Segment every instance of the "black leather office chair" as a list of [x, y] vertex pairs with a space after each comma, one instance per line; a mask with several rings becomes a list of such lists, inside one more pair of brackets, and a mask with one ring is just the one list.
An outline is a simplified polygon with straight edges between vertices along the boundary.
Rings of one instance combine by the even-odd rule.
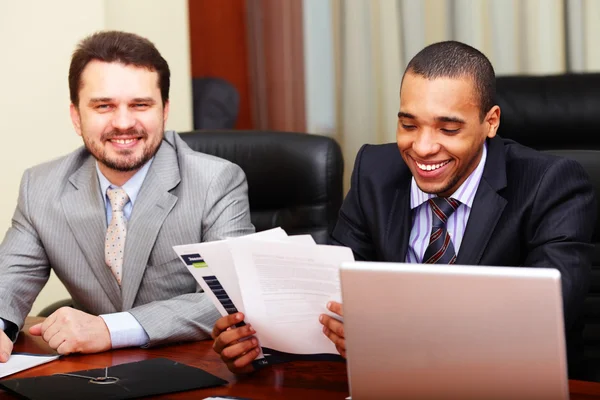
[[[501, 77], [497, 79], [497, 102], [501, 109], [501, 122], [498, 135], [509, 138], [529, 147], [576, 160], [583, 166], [589, 175], [598, 199], [598, 213], [600, 217], [600, 135], [600, 74], [570, 74], [564, 75], [537, 77], [525, 76]], [[598, 219], [593, 240], [595, 246], [592, 262], [592, 275], [590, 291], [587, 297], [583, 311], [585, 325], [584, 334], [585, 356], [594, 380], [600, 380], [600, 218]]]
[[299, 234], [310, 233], [318, 243], [328, 243], [329, 235], [335, 224], [343, 198], [343, 159], [340, 147], [335, 140], [329, 137], [299, 133], [264, 131], [196, 131], [180, 135], [192, 149], [226, 159], [240, 166], [245, 173], [248, 180], [250, 208], [252, 222], [258, 231], [280, 226], [289, 234]]
[[233, 129], [236, 123], [238, 117], [240, 100], [238, 91], [232, 84], [221, 78], [207, 77], [193, 78], [192, 83], [193, 113], [194, 129]]

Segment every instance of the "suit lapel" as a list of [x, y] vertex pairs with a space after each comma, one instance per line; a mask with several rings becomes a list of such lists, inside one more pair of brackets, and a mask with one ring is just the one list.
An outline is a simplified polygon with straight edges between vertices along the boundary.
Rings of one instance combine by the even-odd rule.
[[498, 221], [507, 203], [506, 199], [498, 194], [498, 191], [506, 187], [506, 165], [503, 141], [499, 136], [488, 140], [488, 154], [483, 174], [473, 202], [467, 225], [457, 257], [456, 264], [471, 265], [478, 265]]
[[75, 190], [66, 190], [61, 199], [62, 207], [68, 224], [79, 246], [84, 254], [93, 273], [112, 303], [116, 310], [120, 310], [121, 304], [121, 293], [118, 285], [112, 273], [105, 263], [104, 258], [104, 244], [107, 225], [106, 220], [105, 206], [100, 192], [94, 158], [90, 156], [84, 163], [69, 179]]
[[165, 219], [177, 202], [177, 197], [169, 192], [180, 182], [180, 175], [176, 151], [168, 142], [164, 141], [157, 153], [138, 195], [132, 211], [131, 217], [127, 225], [127, 235], [123, 267], [122, 293], [123, 297], [122, 309], [127, 310], [131, 308], [134, 302], [151, 253], [154, 247], [156, 239]]
[[[410, 178], [407, 183], [400, 187], [396, 191], [387, 223], [386, 235], [387, 237], [387, 249], [391, 249], [391, 257], [390, 261], [399, 262], [405, 262], [412, 225], [412, 221], [410, 203]], [[384, 260], [386, 259], [384, 254]]]

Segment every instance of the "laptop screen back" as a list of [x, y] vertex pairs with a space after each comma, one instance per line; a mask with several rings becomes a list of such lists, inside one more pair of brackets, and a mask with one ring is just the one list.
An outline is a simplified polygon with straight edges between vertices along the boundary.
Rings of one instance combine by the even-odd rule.
[[366, 398], [447, 399], [568, 399], [568, 387], [560, 274], [556, 269], [466, 266], [441, 266], [416, 264], [355, 262], [342, 264], [341, 277], [349, 379], [352, 398], [358, 400]]

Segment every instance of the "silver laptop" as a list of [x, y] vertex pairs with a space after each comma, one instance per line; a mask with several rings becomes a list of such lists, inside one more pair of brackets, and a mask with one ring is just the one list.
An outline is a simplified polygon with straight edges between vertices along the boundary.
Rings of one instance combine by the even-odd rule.
[[340, 270], [350, 390], [352, 399], [538, 399], [569, 399], [560, 274], [557, 269], [469, 266], [442, 266], [415, 264], [354, 262], [343, 264]]

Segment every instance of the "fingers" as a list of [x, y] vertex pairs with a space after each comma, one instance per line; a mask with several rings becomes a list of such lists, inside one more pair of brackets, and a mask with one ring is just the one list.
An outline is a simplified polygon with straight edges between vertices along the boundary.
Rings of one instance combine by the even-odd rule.
[[324, 326], [323, 328], [323, 332], [335, 346], [340, 355], [345, 358], [346, 356], [346, 351], [345, 340], [344, 338], [339, 336]]
[[71, 348], [72, 346], [65, 340], [64, 340], [55, 348], [58, 353], [62, 355], [68, 355], [72, 353], [73, 352]]
[[[41, 327], [41, 335], [45, 342], [50, 344], [52, 338], [59, 332], [61, 327], [59, 323], [54, 323], [44, 330], [43, 324]], [[56, 349], [56, 347], [50, 346], [55, 349]]]
[[231, 314], [218, 319], [215, 324], [213, 328], [211, 336], [215, 339], [224, 331], [225, 331], [230, 327], [242, 321], [245, 316], [241, 313], [234, 313], [236, 314]]
[[0, 363], [4, 363], [7, 362], [10, 357], [11, 352], [12, 354], [13, 344], [11, 340], [10, 340], [4, 331], [0, 331]]
[[328, 315], [322, 314], [319, 319], [324, 326], [326, 328], [336, 334], [338, 337], [345, 338], [344, 327], [342, 322]]
[[[345, 347], [338, 346], [336, 344], [336, 349], [340, 355], [344, 358], [346, 358], [346, 351]], [[344, 345], [345, 346], [345, 342]]]
[[251, 364], [254, 359], [260, 354], [260, 348], [256, 347], [237, 359], [231, 363], [228, 363], [228, 368], [233, 371], [237, 373], [245, 373], [250, 372], [255, 368]]
[[60, 354], [83, 353], [95, 353], [107, 350], [111, 348], [111, 342], [110, 333], [104, 320], [100, 317], [91, 315], [84, 312], [67, 307], [63, 307], [48, 317], [42, 324], [38, 324], [30, 328], [30, 334], [41, 336], [48, 344], [52, 348], [57, 350]]
[[248, 337], [256, 333], [256, 331], [248, 324], [244, 326], [239, 328], [235, 328], [222, 332], [215, 340], [213, 344], [213, 348], [217, 353], [221, 354], [224, 349], [229, 346], [233, 344], [241, 339]]
[[[67, 338], [66, 334], [64, 331], [60, 331], [53, 335], [50, 339], [46, 341], [48, 344], [52, 349], [56, 349], [58, 352], [58, 349], [62, 344], [66, 342]], [[65, 353], [61, 353], [59, 354], [63, 354]]]
[[29, 333], [32, 335], [37, 336], [41, 336], [42, 334], [42, 323], [39, 323], [34, 325], [29, 328]]
[[[324, 314], [322, 314], [319, 319], [323, 326], [323, 332], [335, 346], [337, 350], [342, 357], [346, 358], [346, 354], [345, 337], [343, 323], [334, 318]], [[342, 311], [340, 306], [339, 311]]]
[[333, 342], [336, 347], [339, 346], [344, 348], [345, 350], [345, 338], [341, 337], [332, 331], [325, 327], [323, 327], [323, 333]]
[[327, 307], [329, 310], [342, 317], [343, 317], [343, 309], [342, 304], [334, 301], [330, 301], [329, 303], [328, 301]]
[[230, 346], [226, 347], [221, 353], [221, 357], [226, 363], [231, 361], [241, 356], [250, 351], [258, 346], [258, 342], [256, 338], [252, 338], [247, 340], [242, 341]]
[[36, 324], [30, 327], [29, 329], [29, 333], [35, 336], [42, 336], [45, 331], [49, 327], [54, 324], [54, 323], [57, 319], [57, 313], [62, 309], [59, 309], [46, 318], [42, 323]]

